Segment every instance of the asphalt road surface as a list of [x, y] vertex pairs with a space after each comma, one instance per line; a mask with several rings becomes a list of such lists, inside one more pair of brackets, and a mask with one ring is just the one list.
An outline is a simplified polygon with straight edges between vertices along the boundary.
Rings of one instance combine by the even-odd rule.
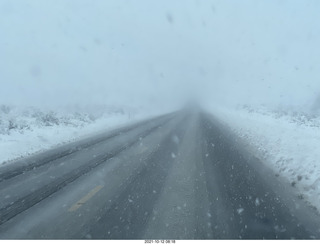
[[278, 177], [248, 151], [239, 140], [212, 116], [200, 111], [181, 111], [148, 120], [67, 145], [21, 160], [0, 168], [0, 239], [320, 239], [320, 220], [318, 212], [303, 201], [288, 182]]

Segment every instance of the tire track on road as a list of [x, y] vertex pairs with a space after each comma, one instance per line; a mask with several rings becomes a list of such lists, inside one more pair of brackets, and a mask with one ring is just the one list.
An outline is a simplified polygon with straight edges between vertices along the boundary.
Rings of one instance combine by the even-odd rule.
[[[113, 138], [124, 133], [131, 131], [140, 127], [147, 123], [155, 121], [168, 117], [168, 121], [173, 118], [170, 113], [169, 115], [165, 115], [135, 124], [128, 127], [118, 129], [110, 134], [92, 141], [86, 142], [81, 143], [71, 147], [67, 145], [69, 149], [63, 150], [59, 148], [51, 150], [54, 151], [49, 155], [45, 157], [40, 160], [31, 160], [31, 162], [23, 165], [24, 164], [17, 163], [17, 166], [8, 166], [7, 169], [4, 167], [2, 168], [2, 172], [0, 172], [0, 182], [10, 179], [26, 172], [42, 166], [47, 164], [55, 160], [60, 159], [67, 156], [88, 148], [92, 147], [100, 143]], [[28, 161], [30, 159], [22, 159]], [[21, 161], [23, 160], [18, 160]]]
[[136, 138], [142, 138], [146, 136], [151, 133], [159, 127], [168, 122], [166, 121], [159, 125], [159, 124], [146, 131], [142, 133], [122, 147], [117, 148], [99, 157], [98, 157], [84, 165], [81, 166], [73, 171], [66, 174], [54, 180], [48, 184], [42, 187], [27, 195], [22, 197], [11, 204], [4, 207], [0, 209], [0, 225], [4, 223], [17, 215], [33, 206], [39, 202], [53, 194], [75, 180], [101, 164], [104, 163], [110, 159], [140, 141]]
[[93, 239], [141, 239], [143, 233], [150, 217], [152, 215], [154, 206], [160, 197], [165, 181], [175, 159], [172, 155], [177, 153], [179, 146], [173, 137], [174, 135], [182, 140], [186, 130], [186, 126], [182, 126], [179, 124], [177, 128], [173, 130], [171, 134], [163, 140], [159, 149], [151, 154], [147, 159], [143, 167], [135, 172], [127, 183], [127, 187], [118, 195], [109, 209], [103, 215], [100, 220], [93, 224], [88, 230], [85, 235]]

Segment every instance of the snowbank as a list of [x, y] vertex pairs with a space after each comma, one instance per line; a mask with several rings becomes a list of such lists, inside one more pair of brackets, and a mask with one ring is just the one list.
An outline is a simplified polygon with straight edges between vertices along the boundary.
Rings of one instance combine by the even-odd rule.
[[210, 108], [210, 111], [219, 119], [226, 124], [244, 140], [244, 142], [256, 151], [256, 156], [274, 170], [275, 175], [285, 177], [291, 182], [291, 186], [297, 188], [300, 197], [308, 201], [320, 211], [320, 117], [300, 112], [281, 110], [269, 110], [263, 107], [258, 108], [252, 108], [248, 106], [242, 106], [235, 109], [217, 108]]
[[142, 109], [130, 108], [126, 107], [104, 106], [81, 108], [70, 108], [62, 110], [48, 110], [31, 107], [25, 108], [0, 105], [0, 166], [7, 164], [18, 158], [26, 156], [55, 147], [62, 144], [73, 141], [104, 131], [143, 119], [156, 114]]

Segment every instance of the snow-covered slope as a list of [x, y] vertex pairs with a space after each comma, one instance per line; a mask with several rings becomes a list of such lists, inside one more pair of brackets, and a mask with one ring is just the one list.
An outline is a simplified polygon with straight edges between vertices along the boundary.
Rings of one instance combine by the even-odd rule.
[[252, 148], [256, 152], [256, 156], [262, 160], [268, 166], [274, 170], [276, 176], [286, 177], [291, 182], [291, 186], [297, 189], [299, 196], [309, 202], [320, 211], [320, 116], [311, 115], [306, 113], [281, 110], [269, 110], [264, 107], [256, 108], [252, 108], [248, 106], [240, 106], [236, 109], [217, 108], [219, 107], [210, 108], [211, 112], [242, 138], [244, 142]]
[[97, 106], [82, 108], [76, 107], [52, 110], [42, 109], [31, 107], [26, 108], [9, 106], [5, 105], [0, 105], [0, 167], [13, 161], [13, 160], [69, 142], [104, 131], [154, 115], [149, 110], [124, 107], [108, 106]]

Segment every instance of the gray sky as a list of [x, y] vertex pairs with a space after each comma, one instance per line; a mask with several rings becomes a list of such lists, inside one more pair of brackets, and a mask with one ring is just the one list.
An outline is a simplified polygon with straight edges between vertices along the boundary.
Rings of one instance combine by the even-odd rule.
[[313, 101], [320, 90], [320, 24], [320, 1], [315, 0], [186, 0], [12, 0], [0, 0], [0, 103], [44, 105], [112, 103], [133, 105], [150, 104], [176, 104], [188, 95], [201, 98], [212, 103], [254, 103], [302, 105]]

